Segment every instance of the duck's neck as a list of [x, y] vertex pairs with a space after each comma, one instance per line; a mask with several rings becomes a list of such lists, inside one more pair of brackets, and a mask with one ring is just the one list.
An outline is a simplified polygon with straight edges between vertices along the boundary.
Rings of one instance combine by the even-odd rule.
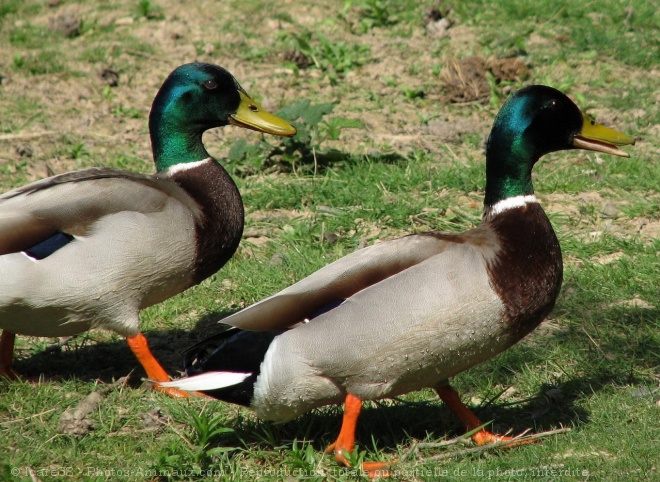
[[154, 159], [157, 170], [160, 172], [178, 164], [194, 162], [210, 157], [202, 142], [202, 135], [204, 130], [201, 126], [191, 125], [175, 107], [172, 103], [166, 103], [157, 98], [152, 109], [149, 120], [149, 128]]
[[530, 196], [534, 194], [531, 173], [533, 165], [524, 151], [522, 152], [513, 145], [496, 145], [489, 143], [486, 162], [486, 186], [484, 202], [486, 208], [493, 206], [501, 201], [511, 198], [523, 196]]
[[484, 202], [486, 209], [508, 198], [533, 195], [534, 191], [531, 176], [532, 169], [539, 156], [535, 151], [532, 144], [526, 141], [524, 134], [525, 130], [524, 126], [519, 125], [519, 118], [515, 116], [508, 116], [501, 112], [494, 125], [487, 143], [486, 160], [486, 188]]

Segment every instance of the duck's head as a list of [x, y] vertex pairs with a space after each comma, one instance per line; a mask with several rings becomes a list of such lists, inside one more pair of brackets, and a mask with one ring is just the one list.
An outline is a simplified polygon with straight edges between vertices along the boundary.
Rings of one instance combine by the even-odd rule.
[[279, 136], [293, 136], [297, 130], [286, 121], [266, 111], [253, 99], [245, 91], [234, 77], [225, 69], [216, 65], [204, 63], [191, 63], [180, 66], [169, 75], [155, 97], [150, 114], [149, 125], [154, 155], [158, 171], [179, 163], [198, 161], [208, 156], [202, 144], [202, 133], [209, 129], [230, 124]]
[[551, 87], [540, 85], [532, 85], [516, 92], [507, 100], [496, 117], [487, 145], [487, 170], [486, 205], [491, 205], [500, 200], [512, 196], [532, 194], [531, 170], [540, 157], [551, 152], [570, 149], [584, 149], [627, 157], [629, 155], [617, 147], [635, 143], [633, 138], [597, 123], [581, 111], [566, 95]]

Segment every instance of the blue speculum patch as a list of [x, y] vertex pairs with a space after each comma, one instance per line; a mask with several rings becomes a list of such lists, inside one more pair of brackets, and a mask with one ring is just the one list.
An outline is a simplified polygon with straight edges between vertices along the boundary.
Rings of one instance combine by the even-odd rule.
[[74, 239], [74, 236], [61, 232], [57, 232], [57, 233], [45, 240], [29, 248], [24, 251], [27, 255], [35, 259], [40, 260], [49, 256], [66, 245]]

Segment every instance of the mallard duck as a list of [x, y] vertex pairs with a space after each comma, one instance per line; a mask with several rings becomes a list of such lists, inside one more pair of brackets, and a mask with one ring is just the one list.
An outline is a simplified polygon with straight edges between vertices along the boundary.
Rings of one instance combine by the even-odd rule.
[[[346, 452], [353, 451], [356, 425], [363, 401], [391, 397], [427, 387], [434, 388], [470, 432], [482, 425], [449, 384], [449, 378], [508, 349], [531, 331], [552, 311], [562, 283], [562, 258], [559, 242], [547, 217], [534, 194], [530, 171], [541, 156], [555, 151], [579, 148], [628, 157], [616, 146], [634, 144], [633, 138], [593, 122], [565, 95], [550, 87], [537, 85], [520, 89], [506, 101], [496, 118], [487, 144], [484, 213], [480, 225], [463, 233], [430, 232], [410, 235], [361, 249], [330, 264], [280, 292], [221, 320], [232, 328], [195, 346], [186, 354], [185, 369], [190, 376], [165, 384], [179, 389], [200, 391], [215, 398], [249, 407], [261, 418], [284, 422], [316, 407], [345, 402], [345, 410], [338, 438], [329, 448], [339, 463], [347, 465]], [[510, 439], [481, 429], [472, 436], [478, 444]], [[362, 467], [369, 471], [382, 469], [385, 464], [375, 461]]]
[[[287, 122], [263, 110], [245, 91], [228, 71], [218, 66], [204, 63], [190, 63], [179, 67], [170, 74], [156, 95], [149, 118], [149, 128], [157, 173], [151, 175], [101, 168], [91, 168], [53, 176], [0, 195], [0, 328], [4, 330], [0, 344], [0, 371], [9, 375], [15, 334], [51, 337], [77, 334], [93, 328], [109, 329], [127, 337], [128, 344], [150, 378], [158, 382], [170, 379], [151, 352], [139, 326], [139, 311], [169, 298], [200, 282], [220, 269], [234, 253], [242, 236], [244, 211], [240, 194], [229, 174], [207, 152], [202, 142], [203, 131], [230, 124], [280, 136], [293, 136], [297, 130]], [[167, 392], [172, 395], [185, 393], [168, 387]]]

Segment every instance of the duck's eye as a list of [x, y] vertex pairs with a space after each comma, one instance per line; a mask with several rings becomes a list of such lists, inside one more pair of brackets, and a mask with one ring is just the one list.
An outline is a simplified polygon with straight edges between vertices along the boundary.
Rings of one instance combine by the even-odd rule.
[[218, 86], [218, 84], [216, 80], [213, 79], [209, 79], [203, 82], [203, 86], [208, 90], [213, 90], [217, 88]]
[[558, 107], [558, 103], [557, 100], [553, 100], [548, 104], [548, 108], [550, 108], [552, 110], [556, 109]]
[[247, 107], [253, 112], [258, 112], [259, 110], [259, 109], [256, 105], [252, 104], [251, 104]]

